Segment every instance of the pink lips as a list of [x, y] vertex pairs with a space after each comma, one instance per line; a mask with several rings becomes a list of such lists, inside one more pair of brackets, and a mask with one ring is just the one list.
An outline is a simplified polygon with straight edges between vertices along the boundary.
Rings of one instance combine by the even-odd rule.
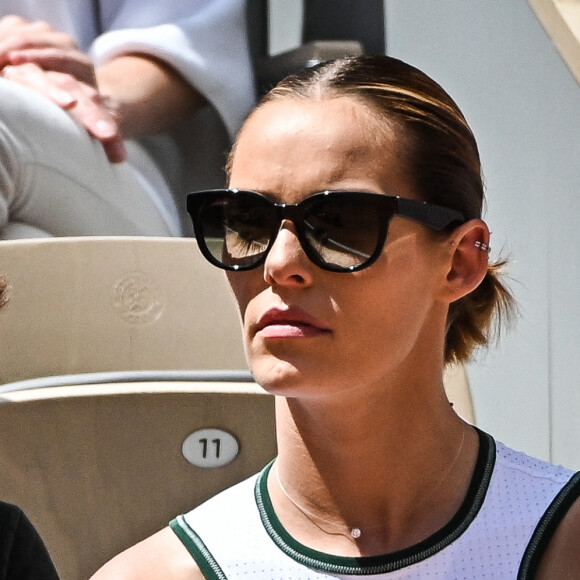
[[330, 333], [330, 330], [315, 319], [298, 308], [291, 307], [286, 309], [282, 308], [273, 308], [267, 311], [259, 320], [257, 326], [257, 332], [264, 338], [303, 338], [319, 336]]

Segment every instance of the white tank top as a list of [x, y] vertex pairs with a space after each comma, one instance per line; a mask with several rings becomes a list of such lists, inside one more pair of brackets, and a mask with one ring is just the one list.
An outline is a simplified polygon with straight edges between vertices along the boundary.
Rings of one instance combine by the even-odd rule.
[[224, 579], [305, 580], [329, 578], [352, 579], [361, 577], [393, 580], [427, 578], [431, 580], [523, 579], [531, 578], [551, 534], [580, 492], [580, 474], [532, 458], [508, 448], [479, 430], [480, 446], [477, 463], [467, 495], [455, 516], [439, 531], [419, 544], [395, 553], [369, 557], [338, 557], [313, 550], [296, 541], [287, 533], [274, 513], [266, 485], [270, 464], [259, 474], [225, 491], [188, 513], [173, 520], [170, 525], [189, 551], [208, 580]]

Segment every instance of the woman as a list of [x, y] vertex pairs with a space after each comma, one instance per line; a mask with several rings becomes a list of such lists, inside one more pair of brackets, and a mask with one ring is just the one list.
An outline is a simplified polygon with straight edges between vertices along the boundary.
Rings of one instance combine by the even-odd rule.
[[487, 344], [494, 315], [510, 310], [511, 297], [498, 278], [498, 265], [488, 265], [489, 230], [481, 218], [483, 190], [477, 145], [467, 124], [452, 99], [423, 72], [385, 56], [352, 58], [328, 63], [286, 79], [271, 92], [249, 118], [239, 136], [230, 160], [230, 191], [195, 193], [187, 200], [201, 250], [212, 263], [225, 269], [240, 309], [247, 357], [256, 381], [276, 396], [278, 457], [263, 473], [216, 497], [110, 562], [94, 578], [355, 578], [571, 578], [580, 575], [579, 550], [570, 550], [580, 531], [579, 483], [575, 474], [514, 452], [459, 419], [444, 395], [442, 376], [445, 363], [466, 361], [475, 347]]

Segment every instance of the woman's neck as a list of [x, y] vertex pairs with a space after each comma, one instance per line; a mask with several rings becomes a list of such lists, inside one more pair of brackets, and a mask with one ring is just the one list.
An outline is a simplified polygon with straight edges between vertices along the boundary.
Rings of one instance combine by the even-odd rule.
[[[391, 552], [414, 544], [441, 528], [457, 511], [466, 493], [476, 459], [478, 445], [476, 433], [460, 420], [446, 401], [443, 391], [434, 396], [432, 389], [425, 393], [407, 394], [396, 402], [396, 396], [375, 396], [372, 391], [358, 394], [357, 405], [347, 397], [323, 400], [278, 399], [277, 404], [278, 440], [279, 452], [277, 463], [270, 476], [269, 485], [279, 517], [296, 539], [315, 548], [344, 553], [346, 541], [353, 555]], [[359, 538], [352, 538], [353, 529], [360, 530]]]

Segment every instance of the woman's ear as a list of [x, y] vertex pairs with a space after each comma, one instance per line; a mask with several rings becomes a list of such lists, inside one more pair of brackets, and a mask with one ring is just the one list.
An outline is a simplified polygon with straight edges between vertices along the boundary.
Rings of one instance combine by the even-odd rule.
[[490, 234], [486, 223], [478, 219], [473, 219], [460, 226], [453, 232], [448, 240], [451, 249], [449, 267], [445, 283], [445, 300], [450, 303], [455, 301], [470, 293], [480, 284], [487, 272]]

